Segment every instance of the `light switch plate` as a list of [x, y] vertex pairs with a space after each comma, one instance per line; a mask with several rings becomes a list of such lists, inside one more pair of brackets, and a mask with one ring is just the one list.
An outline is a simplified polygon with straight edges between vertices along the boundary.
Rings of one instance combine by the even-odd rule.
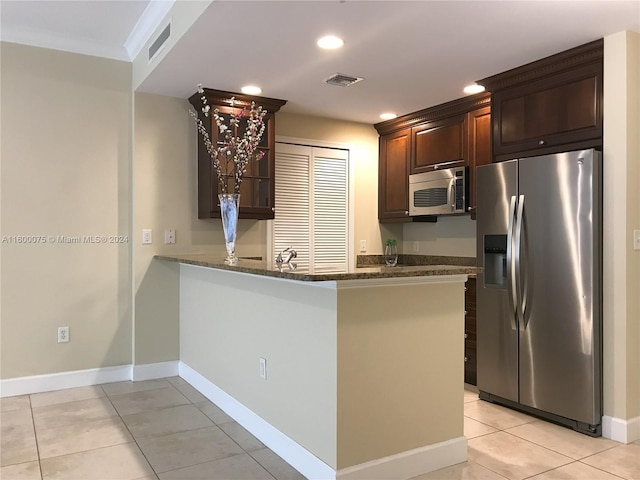
[[637, 229], [633, 231], [633, 249], [636, 250], [640, 250], [640, 230]]
[[366, 240], [360, 240], [360, 253], [362, 253], [366, 252]]
[[175, 230], [173, 229], [169, 229], [165, 230], [165, 244], [175, 244], [176, 242], [176, 237]]
[[151, 244], [152, 244], [152, 230], [150, 229], [143, 229], [142, 232], [142, 244], [146, 245]]

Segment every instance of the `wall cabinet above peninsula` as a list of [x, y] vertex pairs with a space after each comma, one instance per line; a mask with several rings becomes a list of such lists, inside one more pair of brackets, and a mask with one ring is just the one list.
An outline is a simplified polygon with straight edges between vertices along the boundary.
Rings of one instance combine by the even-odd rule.
[[[274, 197], [275, 193], [274, 176], [275, 154], [275, 114], [287, 101], [263, 97], [258, 97], [204, 88], [204, 94], [212, 110], [218, 108], [225, 117], [231, 113], [230, 98], [235, 97], [234, 108], [236, 114], [243, 109], [249, 110], [252, 100], [268, 112], [264, 117], [265, 130], [258, 148], [265, 153], [261, 159], [248, 165], [240, 189], [240, 202], [239, 219], [274, 219]], [[218, 179], [201, 135], [198, 134], [198, 219], [220, 218], [218, 196]], [[202, 114], [202, 94], [196, 93], [189, 98], [190, 103], [194, 106], [208, 131], [213, 143], [217, 142], [219, 133], [212, 114], [206, 117]]]
[[466, 97], [374, 125], [380, 135], [379, 144], [379, 196], [378, 217], [381, 222], [411, 222], [418, 218], [409, 216], [408, 180], [410, 174], [430, 171], [458, 166], [470, 166], [470, 205], [472, 210], [475, 206], [475, 166], [491, 162], [490, 121], [490, 95], [485, 93]]
[[496, 161], [519, 157], [538, 155], [602, 146], [603, 48], [603, 40], [598, 40], [479, 81], [492, 94], [492, 118], [493, 152]]

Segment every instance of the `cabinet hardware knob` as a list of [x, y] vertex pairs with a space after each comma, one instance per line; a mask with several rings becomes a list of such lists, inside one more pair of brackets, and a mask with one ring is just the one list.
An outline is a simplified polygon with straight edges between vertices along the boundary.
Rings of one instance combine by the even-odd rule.
[[465, 285], [464, 290], [465, 291], [469, 290], [468, 289]]
[[468, 312], [465, 310], [464, 313], [465, 317], [466, 316]]
[[466, 339], [468, 338], [468, 334], [465, 333], [464, 336], [465, 340]]
[[440, 167], [437, 165], [435, 165], [434, 168], [436, 170]]
[[469, 359], [465, 356], [464, 358], [464, 362], [467, 362], [468, 360]]
[[409, 211], [408, 210], [404, 212], [406, 214], [404, 215], [409, 215]]
[[275, 212], [275, 207], [272, 207], [271, 210], [273, 212]]
[[546, 141], [545, 143], [545, 140], [539, 140], [539, 145], [545, 145]]
[[467, 211], [472, 211], [472, 207], [471, 206], [467, 208]]

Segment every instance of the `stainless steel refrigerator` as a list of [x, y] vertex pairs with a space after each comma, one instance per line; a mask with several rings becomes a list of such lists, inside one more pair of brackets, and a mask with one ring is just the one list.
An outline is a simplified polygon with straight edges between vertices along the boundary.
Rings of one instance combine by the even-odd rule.
[[477, 168], [477, 258], [479, 269], [477, 280], [477, 383], [481, 398], [525, 411], [552, 420], [593, 436], [601, 436], [602, 402], [602, 207], [602, 165], [600, 152], [591, 149], [558, 154], [516, 159]]

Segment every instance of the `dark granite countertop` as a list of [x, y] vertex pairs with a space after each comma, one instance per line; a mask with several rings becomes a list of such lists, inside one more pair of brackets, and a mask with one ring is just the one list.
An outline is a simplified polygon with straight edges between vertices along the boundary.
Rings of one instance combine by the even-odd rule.
[[249, 259], [240, 259], [237, 265], [226, 265], [223, 258], [216, 256], [201, 254], [190, 254], [186, 255], [155, 255], [155, 259], [212, 268], [266, 276], [303, 281], [328, 281], [382, 278], [458, 275], [476, 275], [477, 268], [472, 266], [446, 264], [434, 265], [399, 265], [392, 267], [381, 265], [375, 265], [353, 268], [348, 271], [328, 268], [312, 271], [308, 269], [293, 269], [285, 264], [281, 267], [263, 260]]

